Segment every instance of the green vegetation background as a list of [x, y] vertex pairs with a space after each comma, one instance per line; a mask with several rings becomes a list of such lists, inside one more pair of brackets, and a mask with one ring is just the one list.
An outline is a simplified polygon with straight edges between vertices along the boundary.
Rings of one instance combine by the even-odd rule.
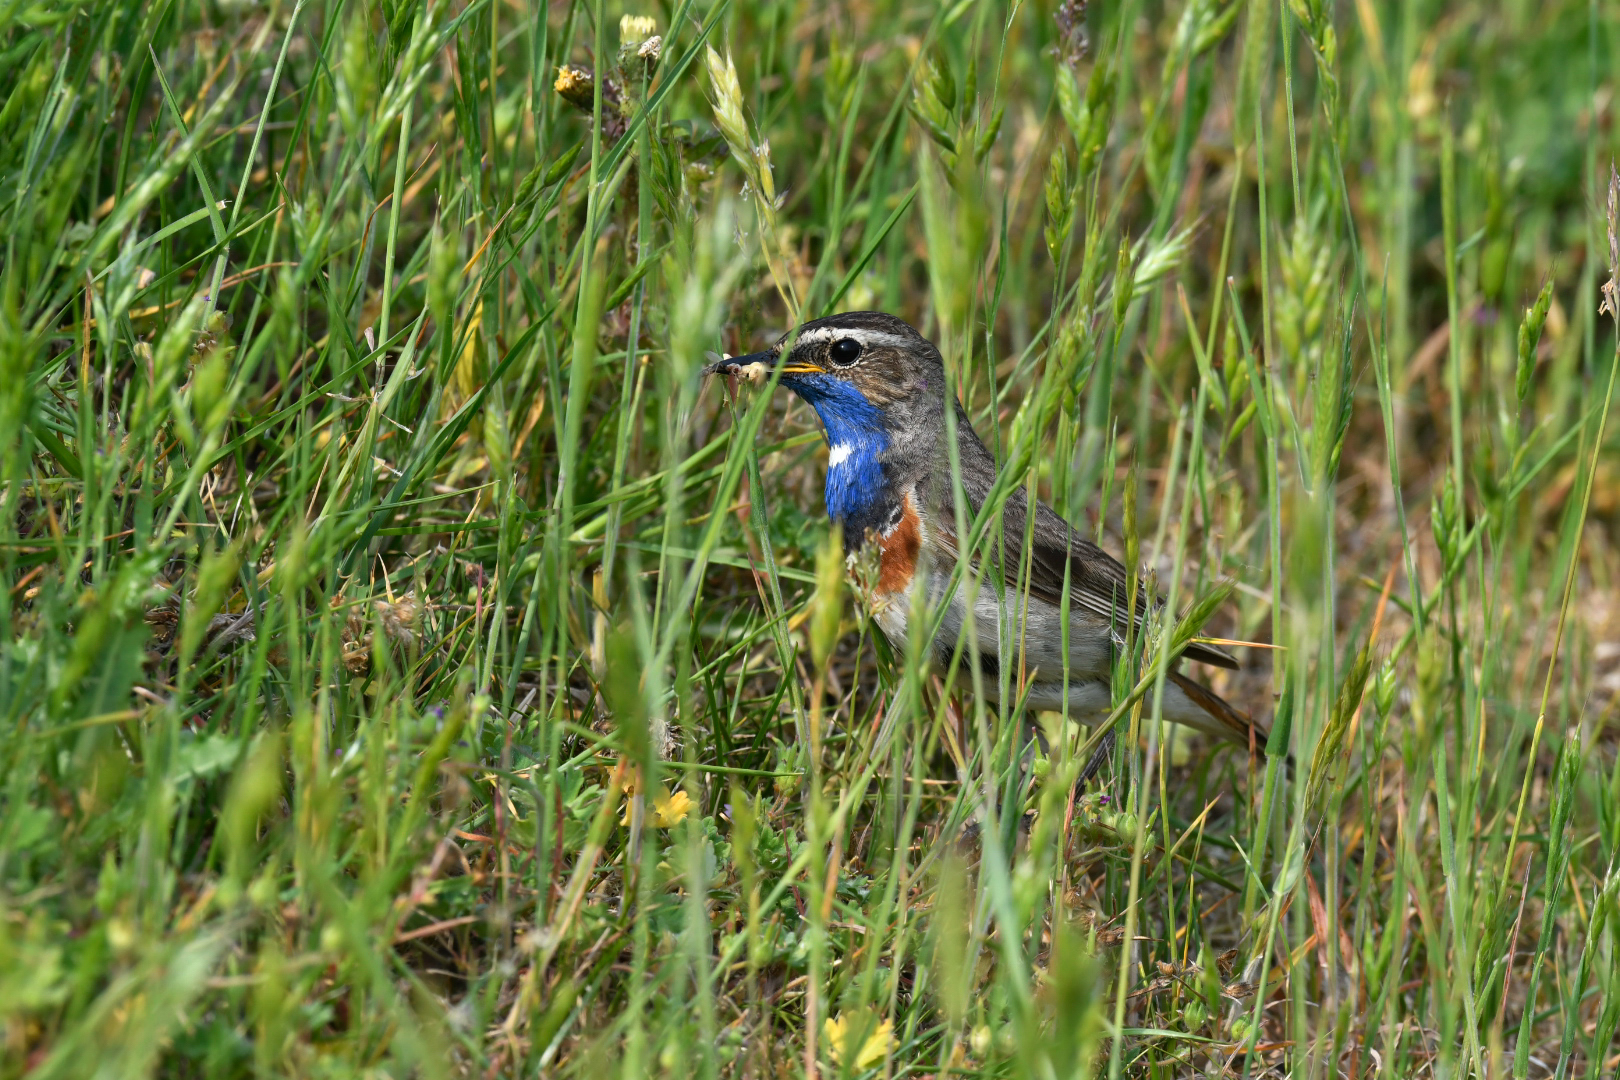
[[[959, 2], [680, 0], [625, 10], [601, 0], [10, 0], [0, 12], [0, 1054], [0, 1076], [1601, 1076], [1617, 1069], [1620, 634], [1614, 324], [1598, 312], [1614, 263], [1616, 9], [1610, 0]], [[863, 306], [902, 314], [939, 342], [970, 417], [1007, 466], [999, 497], [1027, 485], [1169, 595], [1171, 615], [1131, 638], [1114, 678], [1118, 744], [1092, 785], [1072, 789], [1097, 740], [1062, 717], [988, 705], [972, 665], [940, 677], [878, 639], [827, 538], [815, 418], [787, 395], [699, 383], [706, 354], [753, 350], [798, 318]], [[1163, 670], [1193, 632], [1259, 643], [1211, 685], [1271, 726], [1271, 755], [1212, 744], [1157, 722]], [[1028, 723], [1046, 728], [1050, 756], [1023, 754]]]

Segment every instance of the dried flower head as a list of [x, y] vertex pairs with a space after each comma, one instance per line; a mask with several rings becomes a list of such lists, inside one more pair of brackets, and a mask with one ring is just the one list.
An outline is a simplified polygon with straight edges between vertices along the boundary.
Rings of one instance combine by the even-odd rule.
[[572, 105], [588, 112], [592, 111], [594, 103], [594, 78], [592, 72], [576, 65], [563, 65], [558, 68], [557, 78], [554, 83], [554, 90]]
[[[553, 89], [568, 102], [587, 114], [594, 114], [594, 76], [591, 71], [577, 65], [561, 65]], [[602, 89], [603, 108], [602, 115], [602, 134], [610, 141], [618, 138], [626, 129], [624, 98], [619, 86], [611, 79], [605, 79]]]
[[374, 601], [374, 607], [386, 637], [394, 643], [407, 649], [414, 647], [417, 640], [417, 630], [420, 614], [420, 607], [414, 594], [408, 593], [395, 599]]
[[[419, 644], [419, 630], [422, 607], [413, 592], [396, 598], [374, 600], [371, 604], [376, 620], [367, 619], [360, 608], [351, 610], [346, 620], [342, 638], [341, 659], [347, 669], [356, 676], [370, 671], [374, 651], [381, 645], [391, 646], [398, 657], [409, 656]], [[378, 642], [375, 631], [380, 626], [383, 640]]]

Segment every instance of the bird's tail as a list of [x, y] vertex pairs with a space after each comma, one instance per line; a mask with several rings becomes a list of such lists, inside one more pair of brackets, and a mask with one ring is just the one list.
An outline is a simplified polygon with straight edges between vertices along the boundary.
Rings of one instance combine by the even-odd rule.
[[1168, 678], [1203, 716], [1208, 718], [1207, 722], [1191, 725], [1254, 750], [1263, 756], [1270, 733], [1250, 717], [1205, 687], [1182, 674], [1170, 672]]

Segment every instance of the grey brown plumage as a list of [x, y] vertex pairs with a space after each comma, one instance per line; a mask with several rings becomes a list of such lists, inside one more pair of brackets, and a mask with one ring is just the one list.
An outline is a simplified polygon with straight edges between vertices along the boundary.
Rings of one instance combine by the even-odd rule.
[[[710, 365], [709, 373], [779, 370], [781, 382], [812, 405], [825, 426], [830, 451], [825, 496], [829, 515], [842, 523], [847, 547], [874, 544], [881, 568], [872, 602], [875, 620], [891, 642], [904, 649], [916, 592], [942, 616], [929, 652], [937, 666], [947, 664], [965, 638], [976, 637], [977, 653], [969, 659], [986, 671], [1022, 674], [1031, 708], [1067, 708], [1079, 720], [1096, 723], [1110, 712], [1113, 658], [1130, 622], [1140, 623], [1161, 599], [1140, 596], [1131, 610], [1126, 568], [1038, 500], [1031, 521], [1024, 491], [1016, 489], [1004, 502], [1001, 582], [986, 580], [976, 593], [965, 582], [949, 583], [961, 547], [956, 532], [956, 491], [966, 498], [962, 519], [972, 521], [994, 488], [999, 469], [958, 402], [948, 394], [942, 359], [936, 347], [903, 321], [880, 312], [852, 312], [806, 323], [763, 352]], [[1169, 673], [1162, 705], [1166, 718], [1244, 745], [1264, 745], [1265, 733], [1218, 695], [1179, 673]], [[1234, 669], [1235, 659], [1214, 645], [1195, 643], [1184, 649], [1183, 658]], [[945, 409], [953, 409], [960, 489], [952, 481]], [[1065, 580], [1068, 592], [1068, 657], [1062, 651]], [[1002, 656], [1003, 627], [1009, 629], [1014, 652]], [[980, 680], [987, 694], [997, 695], [1001, 679]], [[964, 634], [971, 617], [974, 635]]]

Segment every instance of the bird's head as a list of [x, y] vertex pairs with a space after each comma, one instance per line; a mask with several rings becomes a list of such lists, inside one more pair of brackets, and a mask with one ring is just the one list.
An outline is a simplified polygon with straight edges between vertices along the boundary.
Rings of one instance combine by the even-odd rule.
[[780, 382], [814, 408], [825, 427], [829, 446], [827, 505], [830, 515], [849, 524], [861, 524], [872, 502], [896, 487], [909, 462], [928, 456], [941, 430], [946, 391], [943, 363], [938, 349], [905, 321], [879, 311], [848, 312], [808, 322], [784, 335], [773, 347], [757, 353], [727, 358], [706, 367], [704, 373], [763, 379], [779, 368]]
[[945, 377], [939, 350], [902, 319], [880, 312], [856, 310], [808, 322], [782, 336], [771, 348], [749, 355], [728, 358], [708, 366], [703, 373], [765, 378], [780, 367], [782, 384], [816, 408], [835, 446], [840, 430], [853, 424], [878, 425], [898, 435], [930, 413], [938, 414], [945, 399]]

